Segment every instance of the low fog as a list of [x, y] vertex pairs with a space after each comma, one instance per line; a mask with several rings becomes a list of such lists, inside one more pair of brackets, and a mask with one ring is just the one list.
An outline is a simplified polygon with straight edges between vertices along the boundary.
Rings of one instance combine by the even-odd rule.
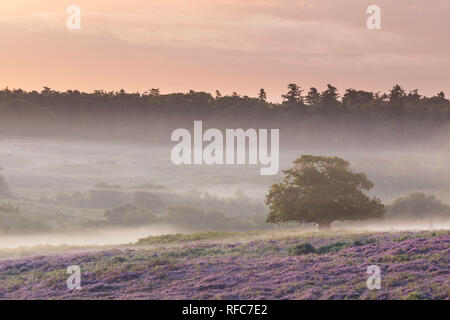
[[[0, 174], [3, 178], [3, 192], [0, 184], [0, 248], [42, 245], [108, 245], [130, 243], [147, 236], [181, 232], [269, 230], [275, 228], [293, 228], [292, 224], [284, 226], [273, 226], [265, 222], [267, 211], [264, 201], [268, 188], [282, 178], [282, 170], [291, 166], [292, 161], [303, 154], [338, 156], [350, 161], [354, 170], [366, 173], [375, 186], [369, 195], [379, 197], [388, 208], [384, 221], [334, 222], [333, 229], [369, 230], [442, 229], [449, 228], [448, 213], [442, 213], [450, 203], [450, 144], [445, 129], [441, 135], [434, 136], [428, 145], [425, 141], [415, 143], [413, 138], [406, 143], [395, 143], [393, 134], [389, 143], [367, 146], [361, 140], [357, 145], [345, 143], [346, 132], [340, 139], [326, 139], [326, 133], [296, 141], [280, 134], [280, 172], [274, 176], [260, 176], [259, 166], [239, 165], [186, 165], [174, 166], [169, 155], [174, 144], [167, 136], [167, 143], [138, 142], [71, 138], [58, 139], [52, 138], [0, 137]], [[401, 212], [388, 209], [395, 201], [416, 193], [432, 196], [427, 201], [438, 206], [438, 212], [432, 208], [427, 212]], [[293, 226], [300, 230], [315, 230], [314, 225]]]
[[77, 246], [94, 246], [117, 245], [134, 243], [138, 239], [144, 238], [148, 236], [156, 236], [165, 234], [182, 233], [185, 231], [174, 226], [160, 225], [151, 225], [153, 226], [104, 228], [95, 230], [72, 233], [53, 233], [33, 234], [5, 235], [0, 238], [0, 248], [14, 248], [23, 247], [46, 246], [58, 246], [62, 245]]

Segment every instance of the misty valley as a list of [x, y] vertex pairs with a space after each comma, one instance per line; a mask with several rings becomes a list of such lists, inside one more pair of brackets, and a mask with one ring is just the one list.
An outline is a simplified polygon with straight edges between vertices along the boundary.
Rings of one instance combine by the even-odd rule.
[[[276, 228], [293, 228], [292, 224], [273, 225], [266, 223], [267, 209], [263, 203], [269, 186], [280, 179], [281, 172], [276, 176], [260, 176], [258, 170], [254, 165], [234, 166], [203, 166], [175, 165], [170, 161], [171, 147], [66, 139], [22, 138], [3, 138], [0, 142], [0, 160], [2, 180], [0, 207], [0, 245], [14, 247], [24, 244], [30, 245], [53, 244], [112, 244], [134, 242], [144, 236], [178, 232], [266, 230]], [[424, 194], [422, 205], [420, 196], [410, 200], [412, 208], [392, 208], [386, 219], [354, 222], [338, 221], [334, 224], [339, 228], [356, 228], [386, 230], [402, 228], [431, 228], [448, 223], [448, 208], [444, 204], [450, 202], [450, 170], [448, 166], [450, 145], [444, 146], [435, 153], [407, 153], [401, 150], [391, 151], [387, 157], [381, 152], [358, 152], [342, 149], [333, 153], [350, 160], [356, 169], [366, 173], [376, 186], [369, 192], [389, 205], [414, 193]], [[280, 149], [281, 170], [288, 168], [297, 155], [297, 150], [303, 153], [324, 153], [306, 145], [297, 149]], [[314, 230], [315, 224], [305, 224], [298, 227], [308, 230]], [[423, 206], [429, 213], [419, 212]]]

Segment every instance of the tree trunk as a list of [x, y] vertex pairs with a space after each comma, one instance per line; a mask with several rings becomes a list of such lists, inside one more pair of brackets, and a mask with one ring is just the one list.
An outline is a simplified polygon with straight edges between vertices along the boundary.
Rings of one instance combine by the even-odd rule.
[[330, 230], [331, 228], [331, 222], [319, 222], [318, 227], [319, 231], [323, 231]]

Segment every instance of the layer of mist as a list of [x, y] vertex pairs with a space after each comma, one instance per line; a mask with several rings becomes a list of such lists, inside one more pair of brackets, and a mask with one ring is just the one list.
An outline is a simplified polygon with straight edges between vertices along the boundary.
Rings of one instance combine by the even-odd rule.
[[[282, 178], [282, 170], [291, 166], [293, 160], [304, 154], [339, 156], [350, 161], [354, 170], [364, 172], [375, 185], [369, 194], [380, 198], [389, 207], [399, 198], [404, 198], [413, 193], [421, 193], [435, 197], [439, 213], [430, 211], [417, 214], [413, 220], [403, 212], [399, 213], [387, 212], [387, 220], [356, 223], [336, 222], [334, 228], [371, 230], [428, 229], [448, 228], [446, 207], [450, 202], [450, 145], [447, 131], [441, 130], [436, 133], [429, 145], [411, 140], [403, 144], [393, 135], [388, 145], [378, 144], [377, 148], [363, 148], [363, 137], [357, 145], [341, 143], [351, 132], [344, 132], [332, 141], [342, 141], [338, 145], [326, 139], [328, 133], [325, 129], [315, 138], [309, 133], [309, 140], [294, 141], [281, 134], [280, 173], [275, 176], [260, 176], [258, 166], [239, 165], [213, 166], [176, 166], [170, 161], [171, 142], [165, 145], [131, 141], [12, 137], [0, 136], [0, 175], [3, 179], [3, 194], [0, 193], [0, 247], [14, 247], [50, 244], [85, 245], [102, 245], [134, 242], [142, 237], [177, 232], [190, 232], [215, 230], [234, 231], [261, 230], [284, 227], [265, 223], [267, 212], [264, 201], [268, 188]], [[300, 226], [306, 230], [316, 226]]]

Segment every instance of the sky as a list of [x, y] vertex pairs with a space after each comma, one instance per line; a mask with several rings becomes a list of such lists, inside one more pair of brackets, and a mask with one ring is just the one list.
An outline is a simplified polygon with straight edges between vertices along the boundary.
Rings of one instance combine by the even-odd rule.
[[[313, 85], [322, 91], [329, 82], [342, 92], [347, 88], [386, 92], [397, 82], [407, 90], [419, 89], [422, 94], [433, 95], [440, 91], [450, 94], [450, 0], [188, 0], [1, 0], [0, 5], [0, 87], [42, 90], [43, 85], [58, 90], [76, 89], [90, 92], [97, 89], [136, 91], [143, 92], [151, 88], [160, 88], [162, 93], [196, 91], [231, 93], [256, 96], [260, 88], [266, 88], [269, 100], [280, 101], [288, 83], [297, 83], [306, 91]], [[369, 30], [366, 25], [368, 16], [366, 12], [368, 5], [378, 5], [381, 10], [381, 30]], [[81, 29], [69, 30], [66, 23], [70, 15], [66, 11], [71, 4], [81, 8]]]

